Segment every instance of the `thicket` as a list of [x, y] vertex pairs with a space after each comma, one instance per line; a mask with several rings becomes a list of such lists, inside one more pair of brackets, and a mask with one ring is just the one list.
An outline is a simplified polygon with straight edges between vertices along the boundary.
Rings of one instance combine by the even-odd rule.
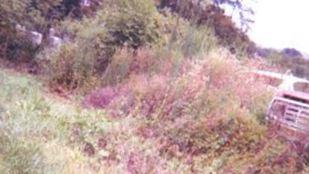
[[[138, 173], [142, 171], [146, 173], [154, 173], [158, 172], [167, 173], [171, 172], [200, 173], [211, 172], [225, 173], [230, 172], [234, 173], [251, 172], [272, 173], [272, 169], [276, 168], [276, 171], [297, 173], [306, 170], [305, 159], [295, 152], [289, 153], [288, 148], [280, 139], [275, 138], [274, 134], [269, 134], [265, 125], [263, 114], [271, 97], [271, 93], [263, 83], [248, 75], [247, 70], [240, 66], [237, 60], [227, 55], [215, 53], [209, 55], [203, 60], [196, 62], [192, 61], [182, 62], [178, 67], [179, 72], [175, 73], [172, 68], [165, 67], [161, 64], [161, 69], [155, 74], [137, 74], [127, 79], [126, 83], [106, 87], [92, 92], [84, 101], [84, 106], [104, 109], [114, 120], [122, 120], [126, 123], [106, 133], [99, 141], [104, 143], [104, 150], [112, 153], [103, 161], [112, 163], [118, 160], [113, 157], [120, 154], [119, 163], [126, 165], [125, 171], [132, 173]], [[94, 140], [89, 142], [93, 148], [92, 154], [100, 153], [101, 146], [96, 147]], [[143, 52], [137, 55], [143, 59], [150, 58]], [[131, 149], [128, 153], [124, 153], [123, 144]], [[174, 169], [165, 168], [164, 164], [171, 164]], [[137, 145], [142, 142], [144, 146]], [[97, 155], [92, 156], [96, 159]]]
[[[84, 106], [99, 108], [104, 108], [102, 111], [80, 108], [54, 98], [47, 97], [37, 83], [25, 77], [0, 72], [0, 102], [1, 123], [0, 132], [1, 136], [0, 141], [0, 172], [5, 173], [94, 173], [186, 173], [226, 173], [230, 172], [239, 173], [246, 172], [277, 173], [297, 173], [309, 171], [304, 156], [289, 150], [286, 144], [281, 140], [268, 135], [265, 124], [259, 122], [260, 116], [260, 111], [265, 111], [269, 95], [267, 88], [254, 78], [250, 77], [237, 60], [228, 54], [223, 54], [223, 50], [210, 54], [202, 60], [188, 60], [179, 64], [173, 64], [173, 58], [167, 59], [158, 63], [153, 63], [155, 54], [146, 49], [133, 54], [128, 54], [126, 49], [116, 54], [119, 60], [129, 60], [133, 58], [139, 62], [131, 65], [128, 71], [135, 71], [135, 75], [126, 78], [126, 83], [110, 86], [94, 91], [84, 100]], [[146, 73], [151, 69], [156, 69], [154, 73]], [[115, 69], [113, 73], [120, 72], [121, 68]], [[261, 103], [260, 97], [266, 100]], [[154, 64], [160, 65], [153, 68]]]
[[135, 1], [118, 0], [120, 1], [107, 1], [104, 8], [98, 11], [96, 17], [85, 18], [81, 21], [64, 21], [64, 30], [74, 37], [72, 41], [65, 44], [57, 50], [51, 49], [46, 49], [37, 57], [38, 61], [42, 61], [45, 68], [45, 73], [47, 73], [48, 81], [54, 86], [60, 86], [66, 89], [73, 90], [77, 88], [83, 88], [87, 89], [91, 86], [97, 86], [92, 83], [103, 83], [108, 68], [113, 60], [115, 52], [125, 47], [133, 51], [142, 47], [149, 47], [153, 44], [160, 42], [160, 34], [159, 15], [152, 1], [145, 0], [141, 1], [133, 0]]
[[[40, 32], [45, 36], [51, 26], [59, 28], [63, 27], [63, 21], [74, 21], [78, 23], [86, 16], [93, 17], [97, 14], [101, 13], [101, 17], [105, 15], [110, 15], [110, 18], [102, 17], [106, 20], [101, 23], [95, 23], [100, 25], [103, 23], [107, 25], [109, 35], [108, 42], [112, 47], [126, 44], [130, 47], [136, 48], [153, 42], [157, 42], [159, 37], [162, 37], [162, 33], [155, 31], [158, 26], [165, 21], [158, 13], [156, 7], [161, 8], [166, 6], [170, 7], [185, 19], [189, 19], [195, 25], [190, 32], [196, 33], [201, 28], [207, 28], [213, 32], [218, 41], [217, 43], [229, 48], [234, 53], [251, 52], [254, 46], [240, 29], [237, 29], [230, 18], [224, 15], [223, 11], [218, 6], [218, 4], [225, 3], [231, 4], [230, 2], [210, 2], [206, 1], [199, 4], [189, 1], [142, 1], [140, 2], [120, 0], [116, 1], [90, 1], [94, 5], [88, 8], [82, 8], [80, 1], [75, 0], [39, 1], [28, 0], [22, 1], [3, 1], [0, 10], [1, 21], [0, 42], [2, 46], [1, 57], [5, 57], [11, 59], [15, 59], [24, 57], [24, 60], [28, 60], [34, 57], [39, 51], [38, 46], [31, 44], [29, 39], [16, 34], [16, 25], [25, 26], [27, 30], [32, 30]], [[187, 55], [195, 51], [191, 49], [185, 54]], [[238, 7], [240, 2], [231, 3]], [[176, 24], [174, 27], [183, 27]], [[99, 9], [99, 13], [95, 12]], [[187, 37], [195, 37], [194, 35]], [[136, 12], [134, 8], [138, 9]], [[190, 42], [185, 44], [191, 44]]]
[[[203, 4], [204, 9], [189, 1], [181, 1], [174, 6], [164, 4], [172, 2], [146, 0], [140, 1], [117, 0], [91, 1], [95, 5], [86, 9], [81, 7], [80, 2], [75, 0], [53, 1], [34, 1], [30, 0], [20, 1], [3, 1], [0, 11], [2, 22], [0, 31], [1, 57], [18, 62], [25, 61], [38, 63], [51, 86], [67, 90], [82, 88], [88, 89], [98, 85], [116, 83], [111, 81], [111, 69], [116, 64], [113, 60], [115, 53], [125, 48], [134, 54], [137, 49], [144, 48], [155, 49], [158, 59], [163, 59], [170, 56], [177, 58], [179, 63], [183, 57], [197, 57], [222, 46], [237, 54], [248, 52], [252, 45], [244, 33], [236, 27], [230, 18], [224, 15], [223, 11], [213, 2]], [[50, 27], [54, 27], [70, 39], [57, 49], [45, 47], [44, 40]], [[18, 32], [16, 28], [17, 25], [23, 26], [28, 30], [38, 31], [43, 34], [43, 43], [39, 46], [34, 44], [26, 37]], [[166, 6], [171, 8], [176, 14], [162, 8]], [[119, 78], [117, 83], [126, 78]], [[131, 75], [127, 72], [126, 76]]]
[[[283, 141], [268, 134], [264, 118], [264, 114], [272, 93], [263, 83], [250, 76], [244, 67], [259, 66], [241, 62], [229, 53], [235, 47], [241, 50], [239, 44], [246, 41], [235, 27], [230, 18], [223, 16], [222, 11], [212, 4], [206, 6], [209, 11], [194, 11], [195, 7], [183, 1], [186, 5], [181, 7], [183, 11], [177, 11], [182, 17], [165, 9], [160, 9], [160, 14], [156, 8], [157, 4], [149, 0], [106, 0], [96, 13], [82, 17], [64, 17], [60, 22], [58, 28], [62, 32], [68, 33], [70, 40], [58, 48], [45, 48], [34, 58], [43, 68], [43, 77], [56, 92], [79, 90], [87, 94], [83, 100], [82, 107], [67, 106], [55, 99], [50, 101], [46, 94], [40, 94], [40, 89], [30, 81], [15, 77], [11, 79], [0, 71], [0, 137], [0, 171], [4, 173], [166, 173], [293, 173], [308, 171], [304, 155], [288, 151], [288, 147]], [[75, 1], [62, 1], [70, 4], [65, 11], [64, 16], [71, 16]], [[54, 9], [59, 10], [58, 5], [44, 1]], [[220, 46], [227, 42], [228, 50]], [[94, 115], [89, 112], [94, 108], [96, 109]], [[43, 15], [44, 20], [49, 18]]]

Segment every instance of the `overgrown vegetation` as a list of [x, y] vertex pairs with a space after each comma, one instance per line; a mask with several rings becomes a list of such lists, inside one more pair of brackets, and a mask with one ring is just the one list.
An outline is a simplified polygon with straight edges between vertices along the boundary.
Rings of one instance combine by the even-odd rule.
[[59, 85], [65, 89], [72, 90], [79, 88], [87, 88], [92, 87], [104, 82], [101, 78], [107, 73], [107, 69], [111, 64], [115, 52], [125, 47], [133, 50], [142, 47], [146, 47], [156, 43], [160, 42], [160, 36], [159, 15], [155, 8], [154, 4], [150, 1], [130, 1], [121, 0], [117, 1], [105, 2], [110, 5], [98, 11], [97, 16], [79, 21], [65, 22], [66, 27], [71, 35], [75, 36], [74, 41], [67, 43], [57, 50], [51, 49], [46, 49], [43, 53], [39, 55], [38, 59], [44, 60], [44, 65], [48, 79], [52, 86]]
[[[243, 31], [237, 28], [218, 6], [221, 3], [241, 3], [237, 1], [207, 1], [201, 9], [192, 1], [180, 1], [180, 5], [172, 1], [132, 0], [95, 0], [88, 6], [81, 6], [81, 2], [72, 0], [56, 1], [13, 0], [4, 2], [0, 9], [1, 28], [0, 33], [1, 56], [17, 64], [23, 61], [35, 63], [40, 69], [38, 76], [33, 77], [10, 70], [0, 70], [0, 173], [128, 173], [132, 174], [147, 173], [271, 173], [305, 173], [309, 171], [306, 153], [302, 154], [292, 150], [284, 140], [276, 136], [267, 126], [264, 119], [264, 114], [272, 93], [263, 82], [256, 79], [249, 74], [250, 69], [266, 65], [255, 60], [245, 59], [241, 56], [250, 55], [250, 49], [254, 47]], [[34, 44], [19, 34], [16, 24], [44, 33], [44, 38], [50, 26], [69, 37], [60, 46], [52, 47]]]
[[[1, 135], [0, 169], [4, 173], [78, 173], [82, 172], [95, 173], [180, 173], [209, 173], [216, 172], [220, 173], [231, 172], [238, 173], [256, 171], [264, 173], [272, 172], [274, 168], [281, 173], [307, 171], [303, 157], [289, 151], [287, 145], [280, 139], [275, 138], [267, 132], [267, 126], [260, 120], [260, 116], [256, 110], [265, 110], [266, 104], [255, 100], [263, 94], [269, 94], [262, 83], [248, 77], [245, 72], [233, 58], [214, 53], [199, 62], [188, 61], [179, 66], [177, 73], [171, 68], [161, 66], [156, 70], [157, 74], [147, 73], [153, 64], [146, 64], [140, 68], [130, 69], [132, 76], [126, 77], [126, 81], [115, 86], [106, 87], [87, 96], [83, 102], [84, 109], [54, 97], [49, 94], [43, 93], [41, 85], [29, 77], [19, 77], [7, 71], [1, 71]], [[142, 59], [151, 58], [144, 49], [137, 52], [139, 62], [148, 62]], [[102, 109], [89, 109], [93, 107]], [[128, 53], [124, 52], [117, 55]]]
[[162, 8], [167, 8], [176, 13], [180, 16], [190, 21], [190, 23], [200, 26], [204, 26], [205, 25], [212, 29], [217, 39], [219, 44], [227, 48], [234, 54], [252, 55], [255, 51], [255, 45], [241, 29], [237, 28], [235, 24], [230, 17], [225, 15], [223, 10], [218, 5], [222, 3], [226, 3], [230, 4], [236, 8], [242, 6], [239, 1], [216, 1], [216, 3], [212, 3], [208, 1], [198, 1], [200, 2], [192, 1], [186, 1], [182, 0], [178, 1], [174, 0], [162, 0], [160, 6]]

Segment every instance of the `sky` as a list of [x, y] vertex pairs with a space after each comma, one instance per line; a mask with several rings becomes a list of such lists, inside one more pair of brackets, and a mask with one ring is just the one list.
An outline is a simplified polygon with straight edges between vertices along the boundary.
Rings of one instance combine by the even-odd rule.
[[255, 22], [251, 27], [251, 29], [248, 33], [251, 39], [255, 41], [259, 45], [266, 47], [270, 47], [280, 49], [284, 48], [289, 47], [295, 48], [303, 52], [309, 53], [309, 0], [257, 0], [252, 6], [255, 12], [254, 18]]

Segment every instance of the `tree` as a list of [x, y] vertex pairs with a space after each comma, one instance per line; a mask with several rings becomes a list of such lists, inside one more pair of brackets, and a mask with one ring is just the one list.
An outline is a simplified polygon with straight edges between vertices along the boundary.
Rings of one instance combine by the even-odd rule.
[[[254, 15], [254, 12], [252, 8], [248, 7], [244, 1], [245, 0], [212, 0], [214, 4], [218, 7], [221, 5], [228, 5], [232, 7], [233, 9], [233, 11], [237, 11], [238, 12], [239, 20], [242, 30], [246, 32], [249, 30], [250, 26], [250, 24], [254, 22], [251, 18], [252, 15]], [[250, 0], [252, 1], [254, 0]]]
[[173, 12], [177, 13], [182, 17], [190, 21], [195, 25], [206, 25], [211, 28], [214, 32], [220, 44], [226, 47], [233, 53], [246, 53], [250, 55], [255, 52], [255, 44], [250, 40], [245, 31], [237, 27], [233, 21], [231, 17], [226, 15], [223, 8], [219, 5], [227, 4], [240, 10], [240, 12], [244, 18], [244, 14], [248, 9], [244, 6], [242, 1], [238, 0], [161, 0], [160, 8], [170, 8]]
[[159, 7], [163, 8], [166, 7], [170, 8], [180, 13], [185, 14], [186, 18], [192, 18], [192, 16], [202, 15], [200, 14], [209, 6], [215, 6], [217, 10], [218, 9], [224, 10], [221, 6], [226, 5], [232, 7], [234, 11], [238, 12], [239, 20], [242, 30], [246, 32], [249, 29], [250, 25], [253, 21], [250, 17], [254, 14], [254, 11], [249, 7], [246, 4], [243, 0], [161, 0], [160, 3]]

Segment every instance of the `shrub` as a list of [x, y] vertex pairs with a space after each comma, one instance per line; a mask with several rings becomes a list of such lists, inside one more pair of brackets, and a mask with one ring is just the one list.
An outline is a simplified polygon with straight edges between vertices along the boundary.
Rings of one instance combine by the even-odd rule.
[[212, 33], [209, 28], [205, 27], [188, 27], [188, 28], [184, 36], [184, 40], [181, 47], [184, 53], [185, 58], [186, 57], [191, 56], [196, 56], [196, 54], [203, 54], [208, 53], [214, 48], [217, 46], [217, 42], [214, 35]]
[[[46, 49], [37, 59], [48, 59], [47, 63], [45, 67], [48, 80], [53, 87], [58, 85], [68, 90], [79, 89], [88, 89], [102, 83], [105, 84], [111, 84], [122, 80], [120, 79], [107, 79], [113, 74], [120, 74], [115, 69], [115, 64], [119, 64], [114, 56], [116, 50], [120, 50], [124, 47], [131, 49], [135, 49], [155, 43], [159, 40], [159, 35], [158, 14], [152, 1], [147, 0], [141, 1], [132, 1], [120, 0], [116, 1], [105, 2], [106, 7], [100, 10], [96, 16], [92, 18], [86, 18], [81, 21], [66, 21], [62, 24], [70, 34], [75, 37], [74, 41], [67, 43], [58, 50], [52, 50]], [[134, 52], [128, 51], [129, 58]], [[126, 61], [132, 62], [135, 60], [130, 60], [126, 59]], [[126, 66], [124, 61], [121, 66]], [[125, 73], [121, 78], [126, 77]]]
[[156, 52], [159, 57], [168, 57], [173, 59], [177, 59], [179, 60], [185, 58], [185, 59], [190, 58], [201, 58], [205, 54], [207, 54], [213, 50], [219, 47], [217, 38], [214, 34], [213, 30], [209, 27], [204, 25], [205, 26], [201, 26], [194, 24], [190, 23], [188, 20], [181, 18], [175, 14], [165, 9], [161, 9], [160, 11], [162, 15], [162, 22], [161, 26], [162, 34], [162, 41], [156, 45]]
[[[187, 66], [185, 71], [179, 71], [182, 73], [174, 76], [164, 71], [164, 74], [150, 75], [141, 74], [128, 77], [130, 78], [126, 83], [120, 84], [116, 87], [119, 91], [118, 95], [123, 95], [128, 93], [120, 90], [130, 91], [133, 95], [135, 101], [135, 105], [141, 113], [147, 117], [155, 119], [170, 120], [176, 119], [186, 115], [190, 115], [198, 118], [210, 114], [218, 112], [222, 114], [226, 114], [242, 109], [251, 111], [250, 108], [255, 108], [254, 104], [257, 97], [261, 95], [261, 91], [266, 90], [261, 83], [259, 88], [252, 88], [254, 80], [247, 77], [246, 73], [240, 73], [235, 62], [232, 60], [222, 60], [225, 58], [216, 58], [209, 56], [207, 60], [202, 61], [197, 64], [191, 63], [191, 66]], [[231, 67], [228, 70], [225, 66]], [[231, 108], [226, 107], [231, 105]]]
[[46, 48], [37, 56], [36, 60], [44, 67], [45, 75], [49, 84], [53, 87], [59, 87], [65, 90], [74, 90], [80, 89], [81, 91], [85, 91], [99, 85], [101, 82], [99, 77], [104, 73], [106, 68], [109, 64], [116, 49], [113, 45], [106, 45], [107, 29], [97, 24], [98, 20], [86, 19], [80, 21], [64, 21], [62, 25], [67, 27], [66, 32], [70, 35], [75, 38], [70, 41], [65, 43], [60, 48]]
[[83, 89], [85, 90], [90, 89], [100, 82], [97, 81], [99, 73], [98, 72], [98, 65], [107, 66], [107, 62], [102, 62], [105, 61], [105, 57], [96, 57], [100, 53], [89, 50], [94, 48], [90, 46], [96, 46], [94, 40], [94, 43], [88, 43], [89, 45], [78, 45], [73, 43], [69, 43], [63, 46], [58, 50], [54, 52], [48, 52], [50, 59], [45, 63], [42, 61], [44, 64], [45, 74], [47, 78], [48, 82], [52, 87], [56, 89], [60, 87], [64, 90], [68, 90]]
[[[189, 64], [189, 66], [184, 66], [180, 65], [179, 68], [185, 68], [185, 70], [179, 71], [179, 74], [174, 74], [164, 70], [157, 72], [156, 75], [148, 74], [137, 74], [130, 76], [126, 82], [115, 87], [120, 90], [129, 88], [133, 93], [137, 103], [142, 103], [139, 106], [144, 116], [159, 116], [165, 118], [174, 117], [179, 104], [183, 110], [190, 109], [195, 114], [194, 110], [198, 110], [201, 115], [203, 109], [204, 111], [211, 110], [214, 108], [223, 108], [227, 105], [231, 105], [248, 109], [255, 106], [252, 106], [256, 97], [260, 95], [261, 91], [265, 91], [262, 84], [259, 84], [260, 88], [252, 88], [255, 79], [247, 77], [246, 73], [241, 73], [241, 69], [233, 59], [225, 61], [222, 54], [220, 59], [216, 57], [217, 55], [208, 55], [207, 60], [203, 60], [196, 64], [191, 62], [185, 61], [181, 63], [185, 64]], [[161, 65], [158, 62], [158, 67]], [[171, 68], [169, 71], [173, 71]], [[172, 86], [178, 86], [176, 88]], [[228, 65], [229, 69], [226, 68]]]
[[102, 82], [104, 86], [113, 86], [125, 82], [130, 76], [134, 75], [143, 74], [145, 75], [152, 74], [159, 71], [161, 69], [161, 65], [160, 61], [164, 58], [159, 58], [155, 56], [153, 49], [147, 48], [142, 48], [135, 50], [127, 48], [123, 48], [123, 49], [116, 51], [110, 63], [102, 77]]
[[182, 57], [189, 58], [202, 56], [209, 53], [214, 49], [218, 47], [218, 42], [213, 32], [209, 27], [205, 26], [199, 26], [193, 25], [184, 20], [178, 19], [175, 20], [175, 16], [166, 17], [171, 21], [168, 21], [166, 28], [170, 31], [166, 33], [169, 38], [166, 45], [167, 49], [171, 52], [173, 51], [181, 53]]
[[159, 60], [154, 57], [152, 52], [145, 48], [141, 48], [137, 50], [126, 48], [120, 49], [116, 51], [113, 46], [108, 46], [104, 43], [105, 35], [105, 30], [103, 28], [95, 34], [94, 30], [90, 31], [92, 36], [87, 36], [84, 38], [79, 38], [76, 43], [68, 43], [64, 45], [58, 50], [45, 50], [37, 59], [45, 68], [46, 76], [51, 85], [54, 86], [60, 85], [67, 89], [73, 90], [78, 88], [86, 90], [94, 87], [100, 84], [104, 86], [113, 85], [120, 83], [132, 74], [149, 73], [156, 71], [159, 67]]
[[106, 26], [109, 30], [109, 34], [107, 44], [110, 44], [119, 46], [123, 46], [125, 45], [132, 48], [137, 48], [148, 45], [152, 43], [158, 42], [160, 36], [159, 15], [152, 0], [135, 0], [131, 1], [125, 0], [118, 0], [113, 2], [113, 7], [110, 13], [106, 13], [105, 15], [108, 15], [106, 19]]

